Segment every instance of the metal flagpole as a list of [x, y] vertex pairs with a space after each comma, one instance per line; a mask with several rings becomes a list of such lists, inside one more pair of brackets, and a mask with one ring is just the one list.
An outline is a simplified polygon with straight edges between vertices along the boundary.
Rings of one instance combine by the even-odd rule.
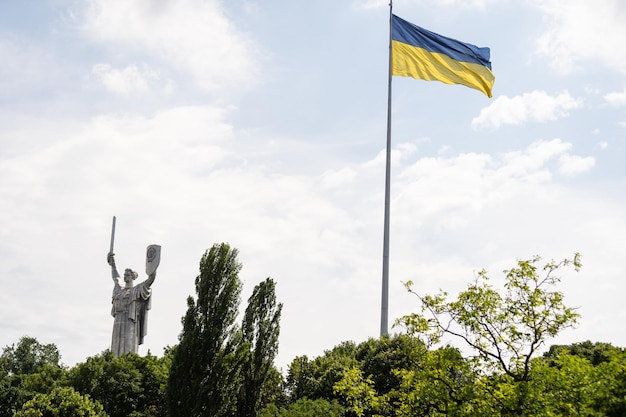
[[389, 240], [390, 218], [390, 201], [391, 147], [391, 101], [392, 79], [392, 0], [390, 0], [389, 7], [389, 58], [388, 81], [388, 100], [387, 123], [386, 160], [385, 194], [384, 215], [383, 257], [382, 286], [381, 309], [380, 337], [388, 335], [388, 298], [389, 276]]

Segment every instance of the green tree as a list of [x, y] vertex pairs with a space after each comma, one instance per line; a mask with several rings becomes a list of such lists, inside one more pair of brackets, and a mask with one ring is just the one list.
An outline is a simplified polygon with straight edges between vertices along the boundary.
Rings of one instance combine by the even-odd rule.
[[349, 341], [340, 344], [329, 350], [325, 351], [323, 355], [310, 360], [305, 356], [296, 357], [289, 366], [286, 381], [286, 390], [292, 403], [303, 398], [317, 399], [321, 398], [330, 401], [341, 398], [335, 393], [334, 385], [342, 379], [345, 371], [359, 365], [356, 359], [356, 343]]
[[530, 383], [529, 395], [534, 397], [534, 403], [540, 405], [536, 413], [548, 416], [600, 416], [604, 414], [594, 409], [594, 401], [601, 393], [602, 386], [597, 370], [591, 362], [585, 358], [562, 351], [554, 360], [551, 367], [545, 360], [537, 359], [533, 361], [533, 377]]
[[594, 409], [609, 417], [626, 416], [626, 353], [621, 354], [613, 356], [610, 361], [601, 363], [596, 366], [596, 372], [600, 386], [598, 390], [598, 395], [595, 399]]
[[69, 370], [67, 374], [67, 383], [82, 394], [86, 394], [101, 403], [109, 416], [113, 417], [166, 416], [165, 394], [170, 363], [170, 358], [167, 354], [162, 358], [158, 358], [148, 353], [144, 358], [132, 352], [116, 358], [108, 350], [100, 355], [91, 357]]
[[3, 351], [2, 357], [5, 362], [6, 369], [13, 374], [31, 374], [37, 372], [39, 368], [45, 365], [50, 365], [60, 367], [60, 354], [55, 344], [41, 344], [35, 338], [28, 336], [23, 336], [17, 344], [5, 347]]
[[393, 336], [385, 336], [378, 339], [371, 338], [357, 346], [355, 358], [359, 363], [359, 368], [372, 380], [375, 390], [381, 396], [400, 386], [401, 380], [399, 374], [393, 371], [402, 369], [407, 370], [417, 369], [427, 353], [426, 345], [420, 339], [406, 335], [398, 334]]
[[608, 343], [594, 343], [590, 341], [579, 342], [568, 345], [554, 345], [550, 346], [549, 350], [542, 355], [549, 362], [557, 358], [560, 353], [564, 352], [584, 358], [590, 361], [592, 365], [596, 366], [602, 363], [609, 362], [614, 359], [626, 356], [626, 349], [615, 347]]
[[[541, 267], [537, 266], [540, 261], [540, 257], [518, 261], [516, 266], [505, 272], [504, 292], [500, 292], [491, 286], [485, 270], [479, 272], [474, 282], [464, 291], [460, 292], [456, 299], [449, 299], [447, 293], [443, 292], [433, 296], [419, 296], [412, 288], [412, 282], [406, 282], [407, 289], [421, 300], [421, 312], [405, 316], [398, 321], [406, 327], [410, 334], [419, 335], [431, 346], [439, 343], [443, 336], [452, 336], [464, 341], [473, 351], [477, 358], [477, 369], [488, 375], [493, 375], [491, 382], [484, 384], [485, 393], [490, 395], [506, 414], [519, 415], [532, 408], [529, 382], [532, 378], [532, 360], [547, 340], [576, 322], [578, 315], [573, 308], [567, 307], [563, 302], [563, 294], [553, 289], [560, 280], [555, 274], [560, 268], [572, 265], [577, 272], [581, 266], [580, 258], [577, 253], [572, 260], [566, 259], [558, 263], [550, 262]], [[502, 384], [494, 386], [493, 381], [509, 381], [513, 384], [511, 390], [515, 392], [515, 401], [510, 401], [512, 395], [499, 395]]]
[[36, 393], [48, 393], [59, 384], [66, 370], [60, 364], [60, 354], [55, 344], [41, 344], [35, 338], [28, 336], [23, 336], [18, 343], [4, 348], [0, 359], [0, 417], [11, 417], [24, 403], [32, 398]]
[[315, 391], [314, 370], [312, 362], [305, 354], [294, 358], [289, 365], [285, 382], [285, 391], [289, 401], [292, 403], [301, 398], [316, 398], [311, 394]]
[[242, 265], [237, 260], [238, 251], [227, 244], [223, 243], [215, 245], [203, 255], [200, 264], [200, 273], [195, 279], [196, 300], [190, 296], [187, 301], [188, 307], [187, 312], [182, 321], [183, 329], [179, 339], [179, 344], [174, 350], [168, 383], [167, 396], [168, 409], [171, 416], [205, 416], [218, 417], [232, 414], [236, 406], [237, 396], [240, 389], [240, 376], [241, 360], [239, 356], [241, 343], [241, 335], [235, 323], [237, 315], [242, 285], [238, 275]]
[[279, 325], [282, 308], [282, 304], [277, 303], [275, 293], [275, 283], [270, 277], [257, 285], [249, 299], [243, 320], [242, 329], [242, 341], [246, 350], [242, 368], [242, 386], [237, 408], [237, 415], [243, 417], [251, 417], [258, 416], [259, 412], [263, 406], [262, 401], [263, 388], [268, 380], [268, 375], [273, 368], [273, 364], [278, 348], [278, 341], [280, 329]]
[[16, 412], [14, 417], [108, 417], [104, 411], [102, 405], [97, 402], [91, 400], [87, 395], [83, 396], [70, 387], [56, 387], [50, 393], [44, 394], [37, 394], [30, 400], [24, 404], [20, 411]]
[[347, 413], [345, 414], [353, 415], [360, 417], [367, 415], [373, 410], [377, 409], [380, 398], [377, 394], [374, 388], [374, 383], [370, 377], [366, 377], [361, 370], [357, 366], [344, 370], [342, 379], [335, 383], [334, 388], [335, 393], [340, 394], [344, 403]]
[[612, 346], [608, 343], [586, 341], [567, 345], [553, 345], [543, 356], [544, 362], [543, 367], [549, 366], [545, 372], [559, 375], [561, 380], [568, 382], [568, 378], [573, 378], [576, 383], [572, 383], [568, 386], [561, 382], [551, 384], [552, 388], [559, 385], [563, 386], [561, 396], [568, 396], [577, 395], [573, 402], [578, 406], [592, 401], [590, 408], [600, 415], [614, 417], [626, 415], [626, 349]]
[[471, 359], [463, 358], [459, 350], [450, 346], [444, 346], [438, 349], [427, 351], [417, 367], [410, 369], [402, 369], [394, 371], [402, 378], [399, 388], [392, 390], [386, 397], [392, 400], [387, 404], [394, 405], [393, 410], [397, 416], [412, 416], [416, 415], [437, 416], [493, 415], [488, 406], [485, 410], [485, 405], [477, 385], [478, 377], [475, 370], [475, 362]]
[[347, 407], [348, 415], [363, 416], [416, 416], [463, 415], [464, 410], [476, 408], [475, 379], [472, 362], [463, 358], [458, 349], [447, 346], [429, 352], [422, 341], [406, 335], [397, 335], [393, 337], [384, 337], [379, 340], [371, 339], [357, 346], [359, 365], [345, 371], [341, 380], [334, 385], [335, 392], [340, 396], [340, 403]]
[[272, 404], [261, 411], [260, 417], [318, 417], [322, 416], [327, 417], [344, 417], [344, 408], [336, 400], [330, 401], [323, 399], [314, 399], [302, 398], [292, 404], [279, 408]]
[[0, 356], [0, 417], [12, 417], [18, 408], [18, 396], [19, 388], [14, 385], [14, 375], [9, 372], [7, 362], [4, 357]]
[[272, 404], [278, 407], [283, 407], [289, 403], [289, 398], [285, 390], [285, 379], [282, 373], [274, 366], [272, 366], [269, 371], [266, 380], [263, 385], [261, 391], [261, 407], [263, 408]]

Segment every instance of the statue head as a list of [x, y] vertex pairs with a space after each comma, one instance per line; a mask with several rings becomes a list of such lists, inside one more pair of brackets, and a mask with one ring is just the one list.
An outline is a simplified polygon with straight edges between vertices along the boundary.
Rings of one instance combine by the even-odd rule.
[[133, 281], [138, 277], [138, 273], [129, 268], [126, 268], [124, 274], [124, 281], [128, 284], [132, 284]]

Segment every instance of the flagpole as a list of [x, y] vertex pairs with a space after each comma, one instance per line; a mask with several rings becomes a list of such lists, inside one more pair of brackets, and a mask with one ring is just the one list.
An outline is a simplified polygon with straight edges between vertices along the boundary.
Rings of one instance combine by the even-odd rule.
[[386, 155], [385, 192], [384, 215], [383, 257], [382, 284], [381, 310], [380, 337], [388, 335], [388, 298], [389, 276], [389, 240], [390, 218], [390, 197], [391, 155], [391, 103], [392, 81], [392, 0], [390, 0], [389, 7], [389, 56], [388, 79], [388, 97], [387, 120]]

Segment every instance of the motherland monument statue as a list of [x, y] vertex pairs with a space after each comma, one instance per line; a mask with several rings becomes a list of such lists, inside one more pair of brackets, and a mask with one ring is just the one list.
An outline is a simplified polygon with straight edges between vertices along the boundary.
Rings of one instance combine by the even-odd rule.
[[114, 318], [114, 323], [112, 335], [111, 351], [115, 357], [131, 352], [137, 353], [139, 345], [143, 343], [144, 337], [147, 333], [147, 315], [151, 305], [151, 288], [156, 276], [156, 270], [160, 262], [161, 247], [157, 245], [148, 245], [146, 256], [146, 272], [148, 279], [134, 286], [134, 280], [138, 277], [138, 273], [128, 268], [124, 271], [124, 287], [120, 285], [118, 278], [120, 277], [115, 262], [115, 256], [113, 250], [116, 219], [114, 215], [112, 226], [110, 249], [106, 259], [111, 268], [112, 278], [114, 282], [114, 287], [112, 297], [112, 308], [111, 313]]

